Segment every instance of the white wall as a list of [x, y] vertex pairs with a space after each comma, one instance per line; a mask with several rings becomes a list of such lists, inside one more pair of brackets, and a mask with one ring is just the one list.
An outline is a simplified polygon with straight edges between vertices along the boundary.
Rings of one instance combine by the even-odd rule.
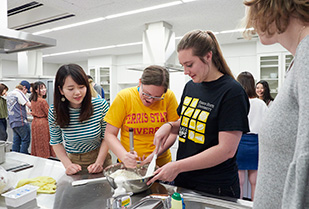
[[50, 76], [55, 76], [57, 71], [58, 70], [60, 66], [59, 64], [43, 63], [43, 75]]
[[142, 71], [132, 70], [128, 70], [129, 66], [130, 67], [142, 66], [142, 54], [132, 54], [128, 55], [118, 56], [116, 60], [117, 64], [117, 91], [118, 92], [122, 89], [135, 86], [138, 85], [140, 79], [142, 74]]
[[2, 64], [2, 77], [11, 76], [16, 76], [18, 73], [18, 65], [16, 61], [1, 60]]
[[256, 79], [257, 79], [259, 75], [259, 71], [257, 63], [256, 46], [256, 42], [242, 42], [244, 43], [234, 44], [230, 44], [222, 45], [222, 51], [225, 58], [235, 78], [237, 77], [240, 72], [246, 71], [251, 72]]

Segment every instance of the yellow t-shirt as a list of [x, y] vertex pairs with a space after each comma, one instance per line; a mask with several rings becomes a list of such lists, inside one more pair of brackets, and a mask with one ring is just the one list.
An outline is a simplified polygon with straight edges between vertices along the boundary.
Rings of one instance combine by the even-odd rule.
[[[121, 142], [124, 148], [128, 151], [130, 150], [129, 137], [129, 128], [134, 128], [134, 149], [137, 153], [139, 157], [146, 157], [152, 153], [155, 148], [153, 141], [155, 132], [165, 123], [171, 121], [175, 121], [179, 118], [177, 111], [178, 103], [174, 94], [171, 90], [168, 89], [163, 100], [157, 101], [148, 107], [144, 106], [140, 98], [137, 87], [132, 87], [120, 91], [111, 105], [104, 119], [108, 123], [116, 127], [121, 129]], [[157, 165], [161, 166], [171, 161], [171, 155], [170, 150], [168, 150], [157, 158]]]

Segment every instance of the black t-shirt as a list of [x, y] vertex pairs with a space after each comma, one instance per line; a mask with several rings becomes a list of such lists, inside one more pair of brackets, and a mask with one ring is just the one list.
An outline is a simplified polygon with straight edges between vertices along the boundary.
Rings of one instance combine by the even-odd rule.
[[[186, 85], [177, 111], [181, 118], [179, 134], [179, 146], [177, 154], [177, 160], [183, 159], [197, 154], [209, 148], [218, 144], [218, 136], [220, 131], [237, 131], [248, 132], [249, 128], [247, 116], [249, 111], [249, 102], [248, 97], [244, 90], [238, 82], [228, 75], [223, 75], [219, 79], [210, 82], [196, 83], [189, 81]], [[206, 186], [232, 186], [238, 179], [238, 171], [236, 163], [236, 153], [235, 156], [216, 166], [210, 168], [180, 173], [175, 180], [175, 184], [186, 188], [200, 190]]]

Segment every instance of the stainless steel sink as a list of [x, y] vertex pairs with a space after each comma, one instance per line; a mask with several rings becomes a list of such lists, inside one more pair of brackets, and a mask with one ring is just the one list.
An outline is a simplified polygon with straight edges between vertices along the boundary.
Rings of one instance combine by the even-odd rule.
[[[251, 202], [239, 200], [233, 201], [222, 199], [197, 195], [188, 194], [183, 196], [185, 205], [186, 208], [191, 209], [252, 209], [252, 204]], [[166, 196], [150, 195], [143, 198], [140, 200], [129, 209], [165, 209], [170, 208], [170, 197]]]
[[208, 197], [202, 196], [204, 197], [196, 196], [184, 196], [184, 202], [186, 206], [186, 208], [203, 209], [252, 209], [252, 203], [245, 201], [238, 200], [236, 201], [232, 201], [216, 198]]
[[171, 207], [170, 202], [171, 204], [170, 197], [167, 195], [148, 195], [140, 200], [131, 207], [128, 208], [133, 209], [167, 209]]
[[204, 203], [197, 202], [193, 201], [185, 201], [185, 204], [186, 208], [203, 209], [226, 209], [228, 208], [214, 205], [212, 205]]

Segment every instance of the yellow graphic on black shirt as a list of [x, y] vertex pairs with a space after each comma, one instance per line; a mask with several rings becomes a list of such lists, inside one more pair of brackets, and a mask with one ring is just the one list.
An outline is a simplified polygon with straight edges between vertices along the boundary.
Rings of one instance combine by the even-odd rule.
[[195, 130], [196, 126], [196, 120], [191, 119], [190, 121], [189, 128]]
[[190, 103], [192, 99], [191, 97], [186, 96], [184, 100], [183, 105], [188, 106], [189, 106]]
[[191, 103], [190, 106], [191, 107], [196, 108], [196, 107], [198, 103], [199, 99], [195, 98], [194, 98]]
[[185, 127], [188, 127], [189, 118], [187, 117], [182, 117], [182, 120], [181, 125]]
[[179, 141], [184, 142], [185, 142], [185, 139], [181, 137], [179, 137]]
[[195, 143], [204, 144], [205, 140], [204, 135], [202, 134], [200, 134], [189, 129], [188, 134], [188, 139], [189, 139], [195, 142]]
[[194, 111], [194, 109], [189, 107], [188, 107], [185, 112], [184, 115], [184, 116], [191, 117]]
[[201, 133], [205, 133], [205, 130], [206, 124], [198, 121], [196, 126], [195, 130]]
[[196, 119], [199, 114], [201, 110], [197, 109], [195, 109], [195, 111], [192, 117], [192, 118]]
[[199, 99], [186, 96], [183, 103], [181, 114], [182, 115], [181, 120], [181, 126], [183, 127], [179, 133], [179, 141], [184, 142], [186, 138], [196, 143], [203, 144], [205, 143], [205, 141], [206, 123], [209, 115], [209, 112], [202, 110], [197, 108], [198, 106]]
[[206, 123], [209, 113], [205, 111], [204, 112], [203, 110], [199, 116], [199, 120], [205, 122]]

